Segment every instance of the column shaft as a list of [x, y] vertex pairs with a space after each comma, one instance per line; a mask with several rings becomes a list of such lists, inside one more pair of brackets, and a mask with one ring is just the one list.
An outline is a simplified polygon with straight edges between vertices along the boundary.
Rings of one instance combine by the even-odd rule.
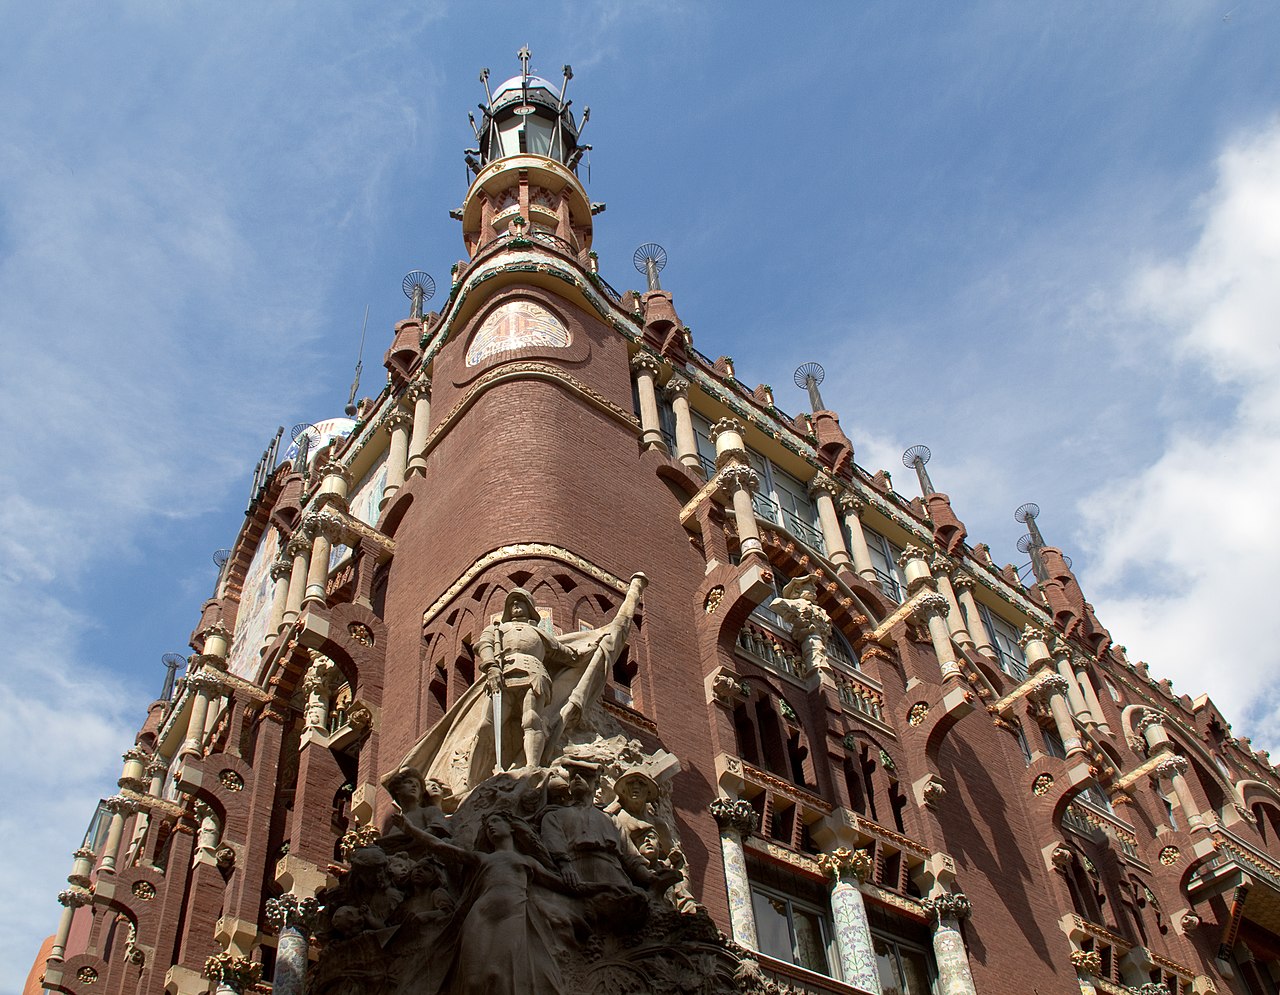
[[1109, 724], [1106, 719], [1095, 687], [1087, 669], [1083, 667], [1079, 667], [1076, 672], [1076, 676], [1087, 705], [1099, 730], [1105, 734], [1110, 734]]
[[317, 529], [312, 546], [309, 565], [306, 578], [305, 594], [303, 600], [304, 605], [315, 604], [324, 606], [327, 596], [326, 590], [329, 571], [329, 563], [332, 546], [331, 538], [321, 529]]
[[732, 938], [736, 943], [753, 950], [757, 949], [758, 941], [744, 851], [741, 837], [737, 830], [722, 828], [720, 834], [722, 854], [730, 915]]
[[1067, 697], [1072, 713], [1083, 725], [1092, 721], [1092, 715], [1077, 682], [1076, 676], [1068, 656], [1058, 656], [1056, 660], [1058, 673], [1067, 681]]
[[850, 551], [855, 572], [870, 584], [878, 589], [879, 583], [862, 528], [860, 514], [863, 504], [855, 499], [844, 502], [845, 522], [850, 536]]
[[848, 984], [874, 995], [882, 994], [869, 922], [862, 893], [854, 882], [841, 877], [833, 885], [831, 895], [832, 914], [843, 979]]
[[736, 486], [733, 495], [733, 507], [740, 540], [741, 552], [744, 558], [751, 553], [762, 553], [762, 547], [756, 523], [750, 488], [746, 486]]
[[271, 573], [273, 580], [272, 599], [268, 624], [264, 642], [269, 642], [276, 634], [280, 628], [283, 621], [287, 604], [290, 576], [290, 569], [285, 563], [281, 562], [273, 565]]
[[1057, 691], [1049, 695], [1049, 704], [1059, 736], [1062, 741], [1064, 748], [1068, 754], [1082, 750], [1082, 744], [1069, 711], [1065, 696]]
[[183, 757], [189, 756], [200, 757], [203, 752], [203, 740], [205, 724], [209, 705], [209, 692], [203, 687], [199, 687], [196, 692], [188, 724], [186, 737], [180, 749], [179, 755]]
[[1170, 779], [1181, 806], [1186, 816], [1188, 827], [1200, 824], [1203, 820], [1197, 803], [1183, 774], [1179, 773], [1173, 773]]
[[308, 939], [296, 925], [288, 925], [281, 929], [278, 942], [273, 987], [273, 995], [303, 995], [308, 961]]
[[289, 543], [293, 551], [293, 560], [287, 589], [286, 604], [281, 625], [286, 626], [290, 625], [297, 619], [303, 603], [309, 567], [310, 547], [305, 541], [305, 535], [298, 535]]
[[384, 490], [379, 507], [379, 511], [388, 504], [404, 483], [407, 466], [409, 449], [409, 414], [397, 409], [390, 418], [390, 442], [387, 463], [387, 472]]
[[635, 375], [640, 412], [642, 449], [666, 449], [665, 443], [662, 437], [656, 392], [656, 384], [657, 362], [643, 352], [632, 360], [632, 365]]
[[686, 390], [673, 391], [671, 395], [672, 408], [675, 420], [675, 427], [677, 454], [679, 461], [688, 468], [697, 471], [701, 469], [701, 463], [698, 455], [696, 434], [694, 427]]
[[996, 652], [982, 619], [975, 599], [969, 585], [961, 585], [958, 597], [964, 612], [968, 629], [973, 639], [977, 653], [990, 658], [996, 658]]
[[839, 521], [833, 495], [828, 488], [818, 488], [814, 495], [821, 529], [828, 558], [837, 569], [850, 563], [851, 558], [847, 548]]
[[954, 920], [941, 919], [935, 928], [933, 938], [934, 955], [939, 975], [939, 995], [977, 995], [962, 936]]
[[939, 591], [946, 598], [949, 604], [949, 609], [946, 619], [947, 626], [953, 638], [963, 646], [967, 648], [974, 648], [974, 641], [967, 630], [962, 612], [949, 576], [943, 571], [934, 571]]
[[61, 913], [48, 961], [61, 961], [65, 959], [66, 946], [74, 917], [75, 909], [74, 905], [66, 905]]
[[106, 840], [103, 847], [102, 857], [99, 866], [99, 873], [107, 872], [114, 873], [116, 869], [117, 858], [122, 839], [125, 817], [123, 811], [114, 811], [110, 822]]
[[429, 380], [424, 380], [417, 385], [413, 399], [414, 403], [412, 433], [409, 445], [408, 476], [425, 473], [426, 459], [425, 450], [430, 428], [431, 385]]

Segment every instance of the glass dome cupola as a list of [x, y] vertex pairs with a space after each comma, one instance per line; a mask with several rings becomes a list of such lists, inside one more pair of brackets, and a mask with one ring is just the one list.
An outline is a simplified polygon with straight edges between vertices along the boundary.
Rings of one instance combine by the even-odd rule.
[[[549, 80], [529, 73], [530, 51], [524, 46], [518, 54], [522, 65], [522, 72], [489, 91], [488, 70], [482, 70], [480, 77], [486, 88], [489, 104], [481, 108], [485, 117], [477, 129], [481, 168], [501, 158], [524, 154], [533, 154], [556, 160], [573, 170], [588, 146], [578, 146], [579, 128], [563, 96], [573, 73], [569, 65], [563, 66], [563, 82], [558, 89]], [[589, 115], [589, 109], [583, 113], [583, 124]]]

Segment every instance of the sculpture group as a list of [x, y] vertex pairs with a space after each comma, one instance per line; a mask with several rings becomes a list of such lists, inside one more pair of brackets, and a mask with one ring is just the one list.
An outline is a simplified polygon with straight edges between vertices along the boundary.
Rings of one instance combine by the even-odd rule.
[[604, 719], [599, 701], [606, 677], [625, 645], [645, 579], [636, 575], [614, 620], [599, 629], [564, 637], [543, 626], [530, 595], [516, 589], [476, 643], [483, 677], [383, 782], [395, 805], [376, 835], [367, 828], [346, 835], [346, 866], [338, 886], [321, 895], [323, 910], [317, 932], [323, 947], [310, 986], [313, 995], [555, 995], [566, 992], [740, 992], [741, 960], [686, 889], [685, 861], [673, 823], [669, 782], [679, 763], [662, 749], [648, 753]]

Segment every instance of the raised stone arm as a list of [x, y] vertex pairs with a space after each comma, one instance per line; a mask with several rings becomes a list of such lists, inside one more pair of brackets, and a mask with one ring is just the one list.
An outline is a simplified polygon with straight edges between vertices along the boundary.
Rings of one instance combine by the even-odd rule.
[[622, 604], [611, 622], [597, 630], [598, 639], [582, 675], [560, 711], [562, 733], [567, 734], [576, 728], [586, 707], [601, 695], [608, 674], [626, 643], [641, 596], [649, 581], [644, 573], [636, 572], [632, 577]]

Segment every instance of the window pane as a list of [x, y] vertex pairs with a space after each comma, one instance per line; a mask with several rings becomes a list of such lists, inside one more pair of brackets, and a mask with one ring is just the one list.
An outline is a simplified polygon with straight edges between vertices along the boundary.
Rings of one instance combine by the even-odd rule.
[[752, 900], [757, 930], [758, 950], [766, 955], [788, 963], [793, 962], [793, 956], [786, 900], [763, 894], [753, 889]]
[[826, 954], [826, 946], [821, 919], [817, 914], [792, 906], [796, 953], [794, 960], [800, 966], [821, 974], [830, 974]]
[[905, 981], [904, 995], [929, 995], [930, 989], [928, 966], [923, 952], [905, 947], [899, 947], [899, 953]]
[[881, 937], [873, 937], [874, 947], [882, 995], [902, 995], [906, 992], [905, 981], [900, 970], [895, 945]]

